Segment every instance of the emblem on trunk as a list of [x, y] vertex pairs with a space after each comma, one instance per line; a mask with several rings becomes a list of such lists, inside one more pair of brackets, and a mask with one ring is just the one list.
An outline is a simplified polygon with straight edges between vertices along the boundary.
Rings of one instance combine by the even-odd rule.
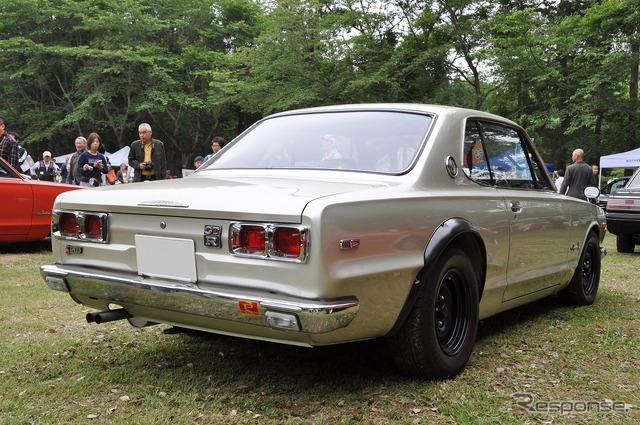
[[145, 206], [151, 206], [172, 207], [179, 207], [186, 208], [190, 205], [180, 202], [173, 201], [167, 200], [149, 200], [147, 201], [142, 201], [138, 203], [138, 205]]
[[222, 227], [215, 225], [205, 225], [204, 230], [204, 242], [205, 246], [208, 246], [217, 248], [221, 248], [221, 241]]
[[66, 245], [65, 249], [65, 253], [68, 255], [77, 254], [82, 254], [83, 252], [83, 248], [81, 247], [74, 246], [70, 245]]

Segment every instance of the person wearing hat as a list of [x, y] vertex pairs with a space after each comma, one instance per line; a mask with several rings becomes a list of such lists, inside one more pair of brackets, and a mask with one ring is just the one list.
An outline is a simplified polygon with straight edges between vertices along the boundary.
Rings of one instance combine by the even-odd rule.
[[53, 159], [50, 151], [44, 151], [42, 157], [44, 158], [38, 162], [33, 170], [35, 175], [38, 180], [42, 180], [49, 181], [53, 182], [60, 173], [60, 169]]

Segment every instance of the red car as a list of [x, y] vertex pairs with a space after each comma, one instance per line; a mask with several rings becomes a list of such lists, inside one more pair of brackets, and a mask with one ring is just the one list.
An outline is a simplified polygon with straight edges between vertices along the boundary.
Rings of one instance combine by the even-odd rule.
[[3, 205], [0, 209], [0, 242], [15, 242], [40, 240], [49, 236], [51, 228], [51, 214], [54, 200], [60, 193], [81, 188], [80, 186], [34, 180], [24, 177], [2, 158], [0, 158], [0, 197]]

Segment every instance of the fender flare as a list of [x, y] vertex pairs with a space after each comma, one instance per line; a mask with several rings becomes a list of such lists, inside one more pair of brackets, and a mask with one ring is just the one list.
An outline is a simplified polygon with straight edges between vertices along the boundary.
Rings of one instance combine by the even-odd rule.
[[426, 284], [424, 277], [430, 273], [443, 252], [450, 246], [458, 246], [465, 250], [475, 264], [481, 264], [481, 267], [475, 267], [478, 280], [479, 300], [483, 292], [486, 273], [486, 251], [479, 232], [471, 223], [462, 218], [451, 218], [440, 224], [431, 236], [425, 248], [424, 255], [424, 265], [416, 277], [403, 306], [393, 326], [386, 336], [394, 335], [402, 326]]

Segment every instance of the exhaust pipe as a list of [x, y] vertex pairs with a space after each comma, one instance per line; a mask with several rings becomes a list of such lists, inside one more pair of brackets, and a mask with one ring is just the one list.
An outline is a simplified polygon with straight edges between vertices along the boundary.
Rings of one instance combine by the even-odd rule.
[[127, 319], [134, 317], [123, 308], [115, 310], [108, 310], [100, 312], [86, 313], [86, 319], [88, 323], [94, 323], [99, 324], [118, 320]]

